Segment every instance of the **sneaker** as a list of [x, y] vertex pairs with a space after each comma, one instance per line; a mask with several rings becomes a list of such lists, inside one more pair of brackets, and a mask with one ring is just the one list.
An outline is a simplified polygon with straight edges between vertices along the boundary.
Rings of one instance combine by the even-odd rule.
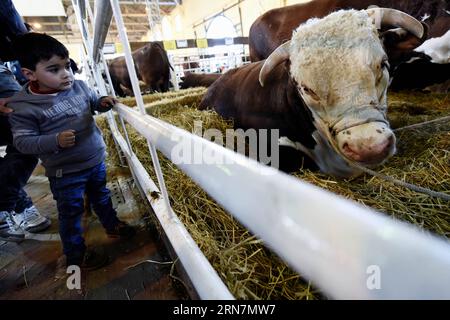
[[125, 223], [126, 222], [119, 221], [117, 225], [112, 229], [107, 229], [106, 232], [107, 236], [111, 238], [123, 238], [127, 239], [132, 237], [134, 236], [136, 232], [135, 228]]
[[36, 207], [34, 205], [26, 209], [20, 213], [13, 213], [13, 218], [16, 224], [17, 224], [24, 230], [28, 232], [39, 232], [44, 230], [48, 228], [51, 224], [50, 219], [41, 215]]
[[12, 212], [2, 211], [0, 214], [1, 219], [0, 226], [0, 238], [4, 240], [11, 241], [20, 241], [24, 240], [25, 236], [25, 234], [24, 230], [20, 228], [20, 226], [16, 224], [12, 216]]
[[82, 259], [78, 260], [79, 259], [73, 259], [67, 258], [67, 266], [74, 265], [78, 265], [82, 270], [87, 271], [91, 271], [99, 269], [108, 264], [110, 258], [103, 252], [90, 250], [86, 250], [86, 251]]

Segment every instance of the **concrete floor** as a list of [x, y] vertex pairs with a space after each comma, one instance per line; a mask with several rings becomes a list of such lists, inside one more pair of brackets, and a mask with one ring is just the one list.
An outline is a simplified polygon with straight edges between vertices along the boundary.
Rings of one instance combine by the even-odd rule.
[[163, 242], [148, 222], [148, 214], [137, 211], [136, 201], [131, 191], [132, 186], [128, 177], [116, 176], [109, 185], [113, 195], [112, 198], [120, 219], [124, 220], [137, 227], [138, 234], [130, 240], [108, 239], [95, 214], [86, 214], [83, 221], [87, 246], [100, 248], [110, 257], [110, 263], [102, 269], [81, 273], [81, 289], [68, 289], [66, 268], [59, 238], [56, 204], [52, 197], [47, 180], [43, 173], [43, 168], [38, 166], [26, 187], [28, 193], [41, 213], [52, 219], [52, 226], [42, 233], [27, 235], [27, 239], [19, 243], [0, 241], [0, 299], [151, 299], [188, 299], [188, 295], [180, 282], [170, 275], [173, 264], [164, 247]]

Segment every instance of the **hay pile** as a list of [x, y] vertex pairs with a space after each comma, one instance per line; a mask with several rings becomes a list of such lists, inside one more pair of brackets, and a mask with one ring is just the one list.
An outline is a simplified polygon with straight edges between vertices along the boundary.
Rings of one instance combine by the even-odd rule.
[[[317, 289], [288, 267], [274, 254], [220, 207], [169, 161], [160, 154], [160, 160], [173, 208], [192, 236], [235, 297], [239, 299], [311, 299], [324, 298]], [[293, 175], [368, 206], [385, 212], [393, 217], [407, 221], [448, 238], [450, 234], [450, 213], [446, 202], [421, 195], [369, 176], [363, 176], [353, 180], [336, 180], [325, 175], [307, 170], [300, 170]], [[439, 191], [449, 192], [450, 188], [450, 123], [445, 123], [419, 129], [401, 132], [397, 135], [399, 153], [384, 166], [378, 170], [387, 175]], [[191, 132], [195, 120], [203, 120], [203, 129], [213, 127], [223, 131], [227, 128], [232, 128], [232, 122], [221, 119], [214, 111], [199, 111], [194, 108], [200, 101], [205, 89], [193, 89], [172, 93], [145, 96], [147, 113]], [[450, 114], [450, 97], [446, 95], [430, 95], [403, 93], [390, 96], [391, 106], [389, 116], [394, 127], [415, 123]], [[156, 180], [146, 142], [132, 129], [128, 128], [134, 149], [140, 159], [152, 177]], [[115, 154], [111, 138], [105, 133], [105, 138], [109, 144], [111, 155]], [[104, 120], [99, 119], [100, 125], [105, 128]], [[132, 106], [133, 101], [123, 101]]]

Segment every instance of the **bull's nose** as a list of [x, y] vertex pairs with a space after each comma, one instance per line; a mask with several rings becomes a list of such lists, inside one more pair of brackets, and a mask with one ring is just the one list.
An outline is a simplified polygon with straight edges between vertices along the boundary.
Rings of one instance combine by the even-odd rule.
[[390, 137], [377, 144], [371, 144], [363, 145], [359, 146], [348, 143], [344, 143], [342, 150], [345, 155], [349, 158], [355, 161], [367, 163], [379, 163], [388, 157], [392, 149], [393, 149], [395, 140], [393, 134]]

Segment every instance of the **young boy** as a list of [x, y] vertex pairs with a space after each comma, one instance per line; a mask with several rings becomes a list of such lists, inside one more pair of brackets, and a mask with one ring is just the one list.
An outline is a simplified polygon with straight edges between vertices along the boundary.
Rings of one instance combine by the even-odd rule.
[[59, 215], [59, 230], [67, 265], [78, 265], [86, 270], [92, 270], [100, 267], [107, 262], [107, 257], [87, 251], [82, 234], [81, 218], [84, 211], [83, 196], [86, 192], [101, 223], [110, 237], [131, 237], [136, 232], [133, 228], [118, 219], [112, 205], [109, 191], [106, 187], [105, 152], [105, 145], [100, 131], [96, 125], [93, 116], [93, 110], [105, 112], [111, 109], [116, 100], [110, 97], [100, 97], [83, 82], [73, 79], [68, 52], [64, 45], [46, 34], [30, 33], [20, 36], [15, 45], [23, 73], [29, 80], [21, 92], [13, 96], [8, 104], [14, 111], [10, 119], [15, 147], [22, 152], [28, 154], [37, 154], [45, 168], [53, 195], [56, 201]]

